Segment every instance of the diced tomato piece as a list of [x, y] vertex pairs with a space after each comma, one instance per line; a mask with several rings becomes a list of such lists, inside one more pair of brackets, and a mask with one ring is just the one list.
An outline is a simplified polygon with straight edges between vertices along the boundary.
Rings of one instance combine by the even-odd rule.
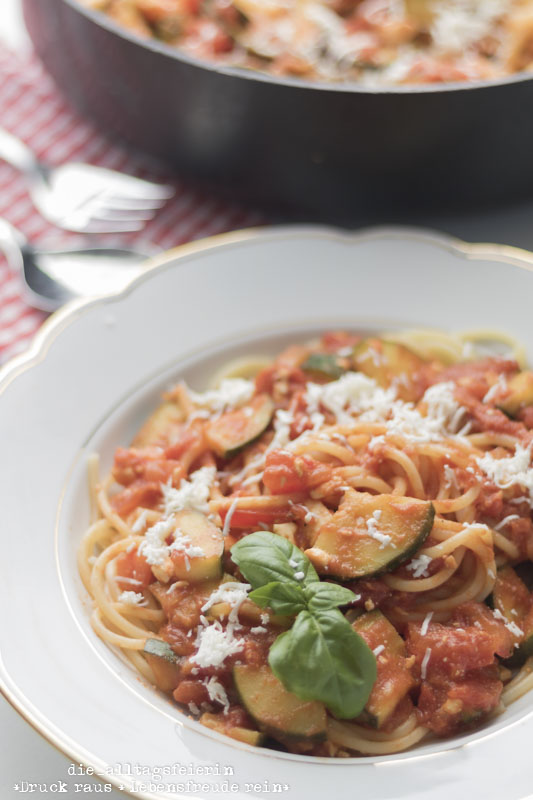
[[173, 697], [177, 702], [185, 704], [193, 703], [199, 706], [204, 702], [209, 702], [208, 690], [202, 681], [194, 680], [183, 680], [173, 692]]
[[160, 483], [150, 483], [142, 480], [129, 486], [112, 497], [110, 502], [113, 509], [122, 517], [126, 517], [136, 508], [140, 506], [149, 508], [154, 507], [161, 497], [161, 488]]
[[115, 454], [113, 470], [113, 477], [120, 485], [127, 486], [141, 479], [150, 482], [165, 483], [181, 466], [178, 461], [168, 458], [163, 448], [150, 446], [145, 448], [118, 448]]
[[124, 551], [117, 556], [116, 563], [116, 567], [117, 583], [122, 590], [129, 591], [139, 591], [147, 587], [151, 582], [155, 580], [150, 566], [143, 555], [138, 553], [136, 547], [129, 551]]
[[187, 656], [193, 653], [195, 649], [194, 637], [187, 637], [187, 632], [173, 624], [170, 623], [160, 629], [159, 633], [162, 637], [172, 648], [176, 654], [183, 656]]
[[[257, 528], [262, 522], [266, 525], [279, 524], [292, 520], [292, 513], [290, 507], [286, 507], [271, 509], [241, 509], [237, 508], [234, 512], [231, 519], [231, 527], [240, 529]], [[223, 522], [229, 509], [220, 511]]]
[[476, 627], [461, 628], [437, 623], [430, 623], [424, 636], [421, 632], [422, 623], [408, 623], [407, 644], [408, 652], [416, 657], [416, 667], [420, 671], [428, 650], [431, 656], [426, 663], [426, 675], [430, 678], [437, 674], [455, 678], [462, 676], [468, 671], [481, 668], [494, 663], [494, 644], [492, 636], [488, 633]]
[[191, 427], [183, 430], [178, 439], [173, 442], [170, 446], [165, 449], [165, 458], [172, 460], [178, 460], [185, 454], [194, 448], [198, 448], [203, 441], [203, 432], [194, 427]]
[[296, 455], [286, 450], [273, 450], [266, 457], [263, 481], [268, 490], [274, 495], [309, 491], [330, 478], [332, 473], [332, 467], [322, 463], [307, 455]]
[[479, 630], [486, 632], [491, 638], [491, 646], [494, 653], [503, 658], [510, 657], [513, 647], [513, 639], [512, 635], [503, 622], [497, 619], [492, 612], [485, 604], [481, 603], [470, 602], [457, 607], [454, 612], [452, 619], [453, 623], [466, 629], [473, 627]]
[[327, 352], [336, 352], [341, 349], [348, 347], [353, 347], [362, 340], [361, 336], [344, 331], [332, 331], [324, 334], [321, 339], [321, 344]]
[[423, 683], [418, 702], [418, 715], [421, 723], [440, 736], [447, 736], [469, 726], [498, 705], [503, 685], [497, 676], [495, 669], [489, 667], [472, 673], [466, 678], [451, 682], [447, 685], [433, 685], [427, 682]]

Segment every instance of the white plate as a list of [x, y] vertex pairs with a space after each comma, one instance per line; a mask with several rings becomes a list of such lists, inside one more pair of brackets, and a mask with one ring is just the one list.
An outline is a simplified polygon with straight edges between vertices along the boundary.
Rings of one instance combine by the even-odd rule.
[[[157, 694], [93, 634], [88, 622], [88, 604], [75, 567], [75, 551], [88, 518], [85, 466], [86, 453], [98, 448], [108, 465], [115, 445], [126, 444], [162, 388], [183, 374], [197, 388], [227, 355], [249, 352], [274, 352], [285, 342], [321, 329], [345, 327], [374, 330], [425, 326], [452, 330], [482, 327], [500, 328], [523, 340], [533, 362], [533, 256], [511, 248], [467, 244], [406, 229], [377, 230], [351, 236], [320, 228], [300, 227], [228, 235], [177, 250], [158, 259], [156, 267], [119, 296], [73, 305], [55, 315], [40, 333], [32, 350], [0, 372], [0, 442], [2, 546], [0, 686], [8, 699], [32, 725], [75, 762], [90, 764], [115, 786], [135, 791], [135, 797], [208, 798], [218, 785], [221, 796], [264, 798], [272, 793], [300, 800], [321, 800], [334, 792], [336, 799], [395, 800], [402, 798], [523, 800], [530, 794], [530, 742], [533, 735], [533, 696], [525, 696], [485, 730], [395, 756], [339, 760], [315, 759], [251, 748], [226, 739], [185, 718], [166, 698]], [[138, 787], [151, 777], [125, 774], [128, 764], [172, 768], [151, 790]], [[114, 765], [122, 765], [122, 774], [111, 772]], [[178, 774], [178, 765], [194, 774]]]

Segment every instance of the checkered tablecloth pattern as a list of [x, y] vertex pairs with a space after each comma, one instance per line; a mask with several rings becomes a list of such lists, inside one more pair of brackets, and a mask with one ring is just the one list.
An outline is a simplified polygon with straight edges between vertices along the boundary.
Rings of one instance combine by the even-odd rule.
[[[73, 160], [96, 164], [141, 177], [168, 182], [164, 169], [146, 157], [107, 139], [104, 134], [70, 107], [36, 57], [31, 54], [17, 55], [0, 46], [0, 125], [24, 141], [44, 161], [53, 165]], [[154, 245], [164, 250], [186, 242], [224, 231], [246, 227], [264, 222], [260, 214], [186, 188], [175, 181], [176, 195], [140, 233], [98, 237], [109, 246]], [[61, 231], [43, 220], [34, 207], [28, 194], [24, 177], [0, 160], [0, 216], [21, 230], [34, 245], [58, 246], [87, 241], [83, 237]], [[46, 315], [32, 308], [25, 299], [19, 274], [10, 269], [4, 257], [0, 254], [0, 364], [27, 347]]]

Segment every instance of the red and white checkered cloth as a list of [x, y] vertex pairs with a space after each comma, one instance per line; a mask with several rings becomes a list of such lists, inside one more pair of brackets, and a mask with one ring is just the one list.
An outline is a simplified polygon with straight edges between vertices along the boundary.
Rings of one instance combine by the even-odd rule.
[[[29, 145], [39, 158], [52, 165], [72, 160], [92, 163], [153, 180], [169, 182], [163, 169], [141, 154], [135, 153], [112, 142], [90, 123], [79, 116], [68, 104], [34, 55], [15, 55], [0, 45], [0, 124]], [[98, 239], [110, 246], [141, 246], [150, 243], [164, 250], [189, 241], [224, 231], [246, 227], [264, 222], [260, 214], [188, 189], [176, 182], [176, 195], [140, 233], [102, 236]], [[24, 177], [11, 167], [0, 160], [0, 215], [20, 230], [32, 243], [56, 247], [85, 240], [77, 235], [61, 231], [42, 219], [30, 201]], [[47, 315], [32, 308], [25, 300], [19, 275], [9, 269], [4, 257], [0, 255], [0, 364], [27, 347]]]

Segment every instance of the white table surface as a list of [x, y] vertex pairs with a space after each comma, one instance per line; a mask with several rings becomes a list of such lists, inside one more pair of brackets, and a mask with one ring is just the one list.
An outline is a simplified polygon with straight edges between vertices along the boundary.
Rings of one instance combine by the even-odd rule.
[[[74, 793], [74, 782], [93, 783], [88, 777], [76, 778], [68, 775], [69, 761], [30, 727], [4, 699], [0, 697], [0, 800], [17, 800], [29, 794], [27, 783], [41, 784], [41, 790], [59, 781], [65, 781], [69, 789], [65, 796], [123, 798], [123, 794], [115, 790], [103, 794], [90, 792]], [[509, 244], [533, 250], [533, 202], [504, 210], [468, 215], [427, 217], [423, 220], [414, 218], [411, 224], [421, 224], [456, 235], [468, 241], [487, 241]], [[27, 47], [29, 43], [25, 32], [20, 9], [20, 0], [0, 0], [0, 39], [15, 49]], [[30, 793], [35, 800], [56, 795], [37, 790]]]

